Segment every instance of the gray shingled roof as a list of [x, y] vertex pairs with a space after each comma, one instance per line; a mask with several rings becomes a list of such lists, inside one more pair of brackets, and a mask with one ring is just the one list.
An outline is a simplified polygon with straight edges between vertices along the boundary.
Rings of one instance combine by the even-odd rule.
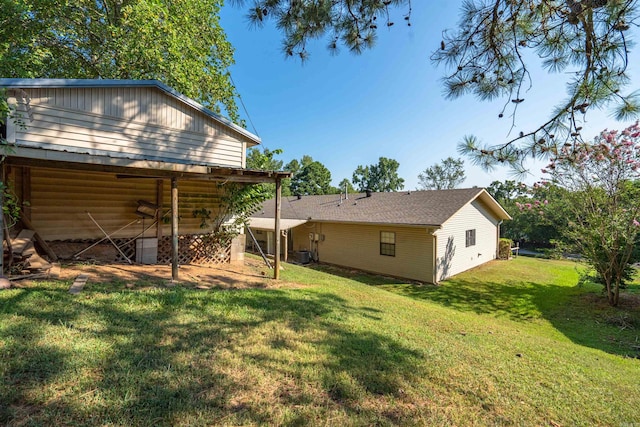
[[[303, 196], [300, 200], [296, 196], [282, 197], [281, 219], [309, 219], [315, 221], [406, 225], [431, 226], [440, 226], [464, 206], [477, 198], [481, 199], [488, 208], [500, 219], [511, 219], [496, 201], [482, 188], [466, 189], [372, 193], [371, 197], [366, 197], [366, 194], [350, 194], [346, 201], [340, 194], [315, 196]], [[257, 218], [275, 218], [275, 198], [264, 203], [263, 208], [251, 217]]]

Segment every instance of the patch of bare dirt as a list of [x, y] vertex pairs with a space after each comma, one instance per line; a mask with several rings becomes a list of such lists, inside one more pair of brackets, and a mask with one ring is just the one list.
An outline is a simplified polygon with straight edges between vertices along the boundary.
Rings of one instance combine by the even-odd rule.
[[179, 280], [174, 283], [171, 279], [171, 265], [134, 265], [122, 264], [80, 263], [62, 264], [57, 279], [72, 281], [80, 275], [83, 274], [88, 276], [88, 282], [98, 283], [115, 282], [124, 283], [126, 287], [131, 289], [155, 286], [186, 286], [204, 290], [211, 289], [279, 288], [286, 284], [272, 280], [273, 271], [267, 268], [261, 260], [249, 258], [242, 264], [228, 264], [216, 266], [181, 265], [179, 269]]
[[[618, 309], [636, 310], [640, 308], [640, 295], [621, 291], [619, 298]], [[608, 304], [608, 300], [605, 294], [601, 293], [602, 294], [587, 294], [581, 297], [590, 304], [595, 306], [601, 309], [608, 309], [612, 307]]]

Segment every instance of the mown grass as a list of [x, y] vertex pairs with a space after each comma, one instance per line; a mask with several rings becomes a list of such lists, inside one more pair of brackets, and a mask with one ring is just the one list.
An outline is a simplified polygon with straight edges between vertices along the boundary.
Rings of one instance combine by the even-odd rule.
[[403, 283], [395, 280], [324, 267], [319, 271], [287, 264], [282, 279], [295, 285], [275, 289], [217, 290], [204, 291], [184, 288], [131, 290], [120, 284], [90, 284], [77, 296], [68, 295], [69, 282], [44, 282], [0, 293], [0, 424], [17, 425], [459, 425], [617, 425], [640, 422], [640, 360], [629, 357], [638, 354], [638, 307], [607, 308], [595, 285], [576, 286], [578, 275], [573, 263], [520, 258], [514, 261], [497, 262], [458, 276], [438, 287]]

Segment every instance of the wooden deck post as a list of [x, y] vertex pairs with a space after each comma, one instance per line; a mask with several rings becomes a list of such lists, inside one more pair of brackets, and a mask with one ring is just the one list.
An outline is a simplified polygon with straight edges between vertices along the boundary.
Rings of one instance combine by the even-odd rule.
[[281, 205], [281, 180], [278, 176], [276, 179], [275, 212], [275, 216], [274, 235], [275, 239], [274, 274], [274, 279], [279, 281], [280, 269], [280, 252], [281, 242], [280, 227]]
[[178, 264], [179, 260], [178, 229], [178, 191], [177, 178], [172, 176], [171, 181], [171, 242], [172, 250], [171, 254], [172, 264], [172, 281], [178, 281]]

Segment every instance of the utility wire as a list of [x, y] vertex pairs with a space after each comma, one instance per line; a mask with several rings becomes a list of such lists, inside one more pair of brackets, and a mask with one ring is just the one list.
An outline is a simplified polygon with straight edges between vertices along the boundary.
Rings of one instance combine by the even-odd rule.
[[236, 89], [237, 94], [244, 112], [248, 119], [253, 129], [253, 132], [258, 136], [260, 136], [256, 128], [246, 107], [240, 94], [237, 90], [237, 86], [234, 81], [230, 71], [228, 69], [229, 77], [233, 85]]

